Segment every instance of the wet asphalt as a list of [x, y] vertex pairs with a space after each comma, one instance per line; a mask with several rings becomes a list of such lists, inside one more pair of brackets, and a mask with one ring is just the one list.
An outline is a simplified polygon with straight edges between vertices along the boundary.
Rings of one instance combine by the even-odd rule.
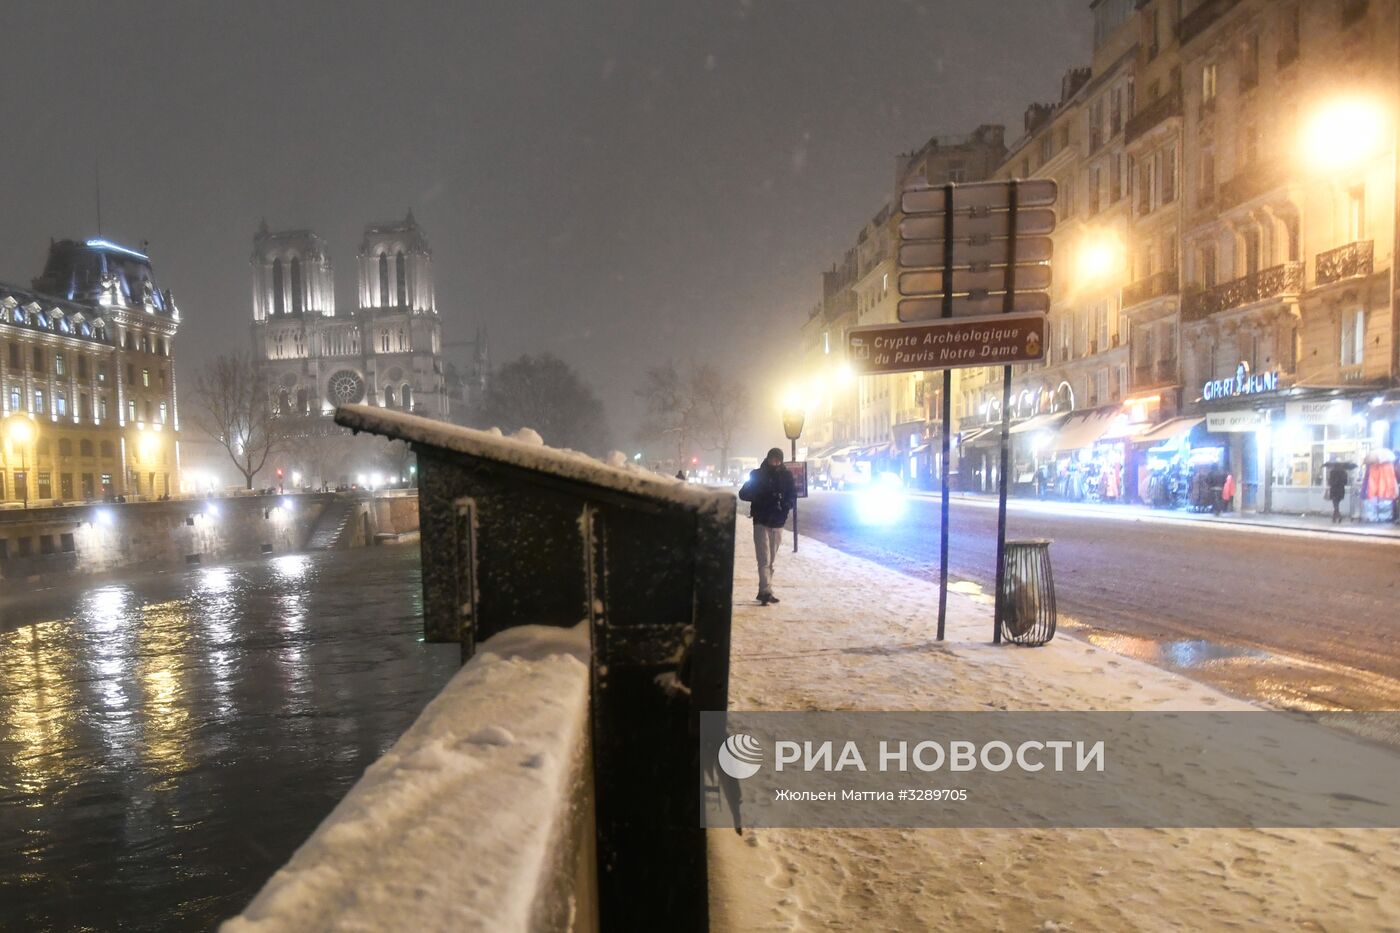
[[[1128, 520], [1063, 510], [1053, 513], [1013, 503], [1008, 515], [1008, 538], [1049, 538], [1061, 624], [1099, 645], [1182, 672], [1239, 696], [1301, 709], [1400, 709], [1400, 544], [1352, 536], [1284, 533], [1199, 522], [1174, 523]], [[864, 524], [858, 494], [818, 491], [800, 503], [800, 531], [841, 549], [926, 580], [938, 580], [940, 501], [932, 497], [906, 496], [902, 517], [888, 524]], [[997, 510], [985, 501], [952, 500], [949, 576], [990, 593], [994, 585]]]

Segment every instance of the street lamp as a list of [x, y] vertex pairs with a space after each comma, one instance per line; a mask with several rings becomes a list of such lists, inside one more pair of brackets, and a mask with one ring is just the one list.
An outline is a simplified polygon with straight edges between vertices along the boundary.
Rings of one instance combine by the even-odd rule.
[[[783, 411], [782, 416], [783, 427], [786, 437], [791, 441], [792, 461], [796, 464], [796, 444], [803, 431], [805, 420], [805, 412], [802, 408], [790, 407]], [[798, 526], [797, 503], [794, 498], [793, 507], [793, 550], [795, 554], [798, 549]]]
[[20, 447], [22, 465], [21, 472], [24, 477], [23, 500], [23, 508], [27, 509], [30, 480], [27, 465], [27, 452], [29, 444], [33, 441], [36, 431], [32, 421], [27, 415], [17, 414], [9, 418], [6, 425], [7, 436], [11, 444]]
[[1301, 143], [1303, 155], [1312, 168], [1326, 172], [1343, 172], [1356, 169], [1377, 156], [1387, 147], [1385, 129], [1387, 121], [1386, 108], [1376, 101], [1364, 96], [1336, 98], [1319, 107], [1303, 125]]
[[1080, 244], [1076, 261], [1077, 285], [1086, 286], [1107, 282], [1123, 268], [1123, 252], [1121, 242], [1112, 234], [1104, 233], [1088, 238]]

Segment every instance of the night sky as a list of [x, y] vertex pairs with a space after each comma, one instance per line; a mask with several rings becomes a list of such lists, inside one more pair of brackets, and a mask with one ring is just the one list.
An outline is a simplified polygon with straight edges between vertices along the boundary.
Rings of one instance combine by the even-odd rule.
[[[49, 239], [95, 235], [94, 167], [101, 163], [103, 235], [134, 246], [147, 240], [158, 279], [174, 291], [184, 317], [175, 355], [181, 379], [215, 352], [247, 345], [251, 312], [250, 241], [261, 217], [273, 228], [314, 227], [327, 241], [336, 269], [338, 307], [355, 302], [355, 253], [365, 223], [400, 218], [410, 206], [433, 244], [438, 304], [448, 341], [487, 327], [496, 365], [523, 352], [552, 351], [575, 365], [606, 401], [615, 439], [626, 443], [638, 414], [632, 394], [645, 367], [668, 359], [719, 361], [751, 384], [757, 412], [770, 413], [806, 311], [819, 299], [819, 270], [838, 258], [892, 190], [894, 157], [933, 136], [1003, 121], [1015, 139], [1026, 103], [1057, 98], [1061, 73], [1089, 60], [1091, 28], [1088, 0], [637, 2], [311, 3], [37, 2], [5, 4], [0, 76], [0, 279], [26, 284], [41, 268]], [[765, 448], [780, 431], [751, 435]]]

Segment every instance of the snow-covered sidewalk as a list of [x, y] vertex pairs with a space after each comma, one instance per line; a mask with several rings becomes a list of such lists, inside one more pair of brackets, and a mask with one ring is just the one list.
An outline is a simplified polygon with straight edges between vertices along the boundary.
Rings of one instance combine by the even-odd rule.
[[[712, 918], [715, 930], [887, 929], [892, 930], [1208, 930], [1219, 929], [1400, 930], [1400, 830], [1049, 829], [762, 830], [711, 831]], [[1253, 707], [1190, 680], [1062, 635], [1039, 650], [991, 646], [991, 609], [984, 598], [950, 593], [947, 641], [934, 641], [937, 587], [804, 538], [793, 556], [790, 536], [778, 558], [775, 589], [782, 603], [760, 608], [748, 519], [738, 519], [730, 708], [734, 710], [1247, 710]]]

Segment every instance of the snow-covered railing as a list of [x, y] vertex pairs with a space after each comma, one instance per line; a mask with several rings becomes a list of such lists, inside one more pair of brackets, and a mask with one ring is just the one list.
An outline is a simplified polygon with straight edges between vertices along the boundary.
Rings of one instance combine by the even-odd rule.
[[596, 930], [591, 762], [588, 753], [588, 633], [583, 625], [571, 629], [531, 626], [512, 629], [490, 639], [385, 755], [370, 768], [285, 867], [278, 871], [241, 915], [224, 925], [224, 933], [265, 933], [336, 929], [446, 931]]
[[[619, 454], [606, 464], [575, 452], [547, 448], [532, 431], [510, 438], [375, 407], [344, 406], [335, 417], [345, 427], [406, 441], [417, 454], [425, 630], [427, 641], [460, 643], [464, 660], [471, 657], [478, 644], [522, 623], [572, 628], [584, 622], [589, 636], [589, 732], [595, 793], [598, 914], [603, 929], [705, 930], [709, 922], [705, 834], [701, 827], [699, 712], [726, 710], [735, 513], [735, 495], [630, 468]], [[490, 859], [489, 846], [473, 857]]]

